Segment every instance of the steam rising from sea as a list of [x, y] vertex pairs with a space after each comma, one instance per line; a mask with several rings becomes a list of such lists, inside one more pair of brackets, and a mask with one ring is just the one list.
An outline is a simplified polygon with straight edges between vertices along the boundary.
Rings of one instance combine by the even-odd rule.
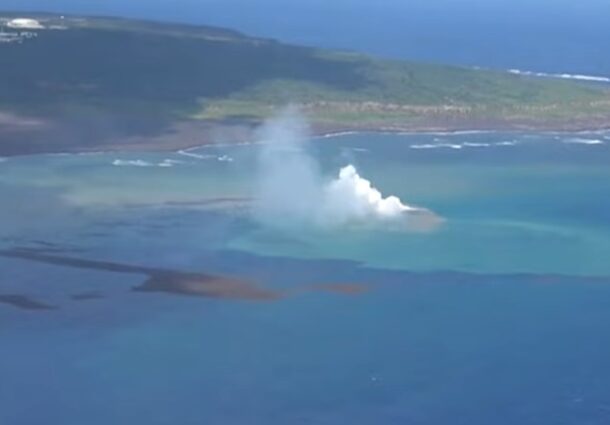
[[336, 227], [352, 224], [390, 224], [413, 230], [429, 230], [435, 228], [442, 220], [429, 210], [409, 205], [396, 196], [385, 196], [368, 180], [359, 174], [355, 166], [351, 164], [342, 167], [335, 176], [324, 176], [317, 161], [307, 151], [306, 141], [309, 133], [307, 124], [295, 109], [287, 109], [283, 113], [266, 123], [258, 133], [260, 144], [258, 177], [256, 181], [257, 201], [255, 212], [258, 219], [267, 224], [283, 226], [295, 224], [313, 225], [317, 227]]

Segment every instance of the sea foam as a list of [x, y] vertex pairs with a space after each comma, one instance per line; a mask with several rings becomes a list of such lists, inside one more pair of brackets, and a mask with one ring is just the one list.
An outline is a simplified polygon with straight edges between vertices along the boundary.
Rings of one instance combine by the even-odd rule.
[[154, 167], [169, 168], [175, 165], [181, 164], [184, 162], [177, 160], [169, 159], [165, 159], [161, 162], [155, 163], [139, 159], [131, 160], [115, 159], [112, 163], [113, 166], [119, 166], [126, 167], [124, 166], [139, 167]]
[[511, 69], [507, 71], [512, 74], [518, 75], [538, 77], [547, 78], [552, 78], [565, 79], [585, 81], [593, 82], [610, 83], [610, 77], [598, 76], [584, 75], [580, 74], [558, 73], [547, 73], [541, 72], [525, 71], [517, 69]]
[[592, 145], [601, 145], [605, 144], [605, 141], [598, 139], [573, 138], [569, 139], [562, 140], [563, 143], [568, 144], [573, 144]]

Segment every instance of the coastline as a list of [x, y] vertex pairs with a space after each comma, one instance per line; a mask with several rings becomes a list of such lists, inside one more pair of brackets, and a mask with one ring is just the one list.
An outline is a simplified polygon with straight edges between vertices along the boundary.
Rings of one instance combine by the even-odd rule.
[[[82, 143], [50, 144], [38, 143], [19, 148], [9, 145], [8, 150], [4, 143], [0, 143], [0, 162], [6, 158], [37, 155], [80, 155], [127, 152], [186, 152], [203, 147], [220, 146], [233, 146], [256, 143], [254, 134], [261, 122], [233, 122], [229, 125], [206, 122], [190, 121], [179, 123], [163, 134], [148, 136], [117, 136], [113, 141], [101, 141], [97, 143]], [[517, 133], [562, 134], [595, 134], [610, 132], [610, 123], [591, 125], [572, 125], [568, 124], [560, 126], [534, 125], [521, 125], [515, 124], [471, 126], [464, 125], [446, 126], [357, 126], [318, 124], [314, 123], [311, 127], [310, 137], [316, 139], [334, 138], [348, 135], [369, 133], [403, 135], [434, 135], [445, 136], [470, 134], [512, 132]], [[3, 132], [0, 127], [0, 139]]]

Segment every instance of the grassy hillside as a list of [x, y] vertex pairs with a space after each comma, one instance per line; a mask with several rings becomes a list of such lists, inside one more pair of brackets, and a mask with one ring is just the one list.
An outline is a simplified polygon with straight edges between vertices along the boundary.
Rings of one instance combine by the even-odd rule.
[[[50, 134], [74, 140], [88, 138], [102, 141], [117, 136], [156, 134], [183, 120], [210, 122], [233, 120], [258, 121], [286, 103], [297, 103], [317, 124], [329, 127], [364, 128], [392, 127], [401, 128], [448, 128], [466, 126], [565, 128], [583, 126], [602, 126], [610, 121], [610, 92], [603, 87], [566, 81], [544, 80], [498, 72], [425, 64], [380, 60], [354, 53], [327, 51], [283, 44], [276, 41], [249, 37], [233, 31], [216, 28], [145, 22], [108, 18], [81, 18], [31, 14], [26, 17], [39, 19], [47, 29], [31, 30], [37, 35], [15, 42], [0, 43], [0, 129], [14, 139], [25, 131], [24, 123], [38, 122], [46, 124]], [[0, 13], [5, 22], [17, 15]]]

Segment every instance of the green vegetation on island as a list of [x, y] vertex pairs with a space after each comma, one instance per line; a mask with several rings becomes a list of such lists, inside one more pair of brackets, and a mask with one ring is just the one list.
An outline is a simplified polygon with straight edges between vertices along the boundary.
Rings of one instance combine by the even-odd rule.
[[[46, 143], [72, 146], [79, 143], [92, 147], [113, 144], [120, 138], [155, 136], [167, 133], [179, 123], [206, 125], [221, 123], [256, 123], [289, 103], [298, 105], [311, 119], [314, 125], [322, 129], [395, 129], [410, 130], [477, 128], [502, 128], [573, 129], [606, 127], [610, 122], [610, 91], [607, 85], [521, 76], [506, 72], [377, 59], [362, 54], [289, 45], [272, 40], [248, 37], [237, 32], [218, 28], [156, 23], [112, 18], [65, 17], [45, 14], [29, 14], [42, 28], [27, 28], [27, 22], [12, 23], [23, 16], [0, 12], [0, 131], [4, 139], [0, 148], [27, 152], [25, 139], [34, 152]], [[37, 135], [46, 139], [37, 143]]]

